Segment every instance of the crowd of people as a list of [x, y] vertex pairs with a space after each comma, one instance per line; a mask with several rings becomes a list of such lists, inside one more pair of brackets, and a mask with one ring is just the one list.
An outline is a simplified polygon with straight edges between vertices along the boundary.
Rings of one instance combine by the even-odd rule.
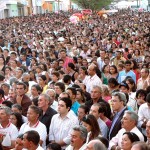
[[95, 13], [86, 17], [75, 24], [70, 22], [69, 18], [73, 12], [48, 13], [29, 16], [8, 18], [0, 20], [0, 141], [2, 150], [75, 150], [149, 150], [150, 140], [150, 42], [150, 12], [135, 12], [128, 9], [103, 17]]

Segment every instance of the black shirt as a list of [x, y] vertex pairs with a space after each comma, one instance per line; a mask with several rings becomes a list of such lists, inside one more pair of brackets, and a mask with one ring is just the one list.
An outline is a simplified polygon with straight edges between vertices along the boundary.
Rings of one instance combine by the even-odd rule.
[[45, 125], [47, 129], [47, 134], [49, 134], [49, 129], [52, 117], [54, 117], [52, 116], [58, 113], [53, 109], [54, 108], [49, 107], [48, 108], [44, 115], [43, 116], [43, 111], [41, 114], [39, 118], [40, 121], [44, 124], [45, 124]]

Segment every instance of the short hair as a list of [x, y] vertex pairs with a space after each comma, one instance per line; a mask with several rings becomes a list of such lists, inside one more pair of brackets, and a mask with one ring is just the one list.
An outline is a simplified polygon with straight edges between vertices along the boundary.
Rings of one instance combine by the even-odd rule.
[[46, 81], [46, 77], [47, 76], [43, 75], [38, 76], [41, 77], [43, 81]]
[[124, 113], [125, 114], [126, 113], [130, 115], [130, 119], [136, 122], [137, 124], [138, 120], [138, 115], [133, 111], [126, 110]]
[[100, 140], [105, 146], [108, 150], [109, 144], [109, 143], [108, 139], [102, 136], [98, 136], [96, 139]]
[[55, 75], [58, 79], [60, 75], [58, 71], [54, 71], [53, 73], [52, 71], [52, 75]]
[[10, 108], [12, 107], [13, 103], [10, 101], [6, 100], [2, 102], [2, 104]]
[[44, 97], [44, 99], [45, 99], [50, 103], [51, 100], [49, 95], [47, 94], [41, 94], [39, 95]]
[[56, 93], [54, 89], [47, 89], [45, 93], [45, 94], [50, 95], [48, 94], [50, 91], [54, 93], [54, 97], [56, 97]]
[[141, 150], [149, 150], [150, 146], [149, 148], [149, 144], [148, 146], [145, 142], [139, 141], [138, 142], [134, 142], [132, 145], [133, 148], [134, 145], [138, 145], [140, 149]]
[[72, 79], [70, 75], [66, 74], [63, 76], [63, 79], [64, 83], [69, 83], [67, 82], [71, 81], [71, 79]]
[[84, 140], [86, 141], [87, 135], [88, 134], [87, 130], [84, 126], [80, 125], [78, 126], [76, 126], [72, 129], [75, 131], [81, 132], [80, 133], [80, 137]]
[[131, 65], [132, 64], [130, 60], [126, 60], [125, 63], [126, 64], [130, 64]]
[[76, 89], [73, 87], [69, 87], [66, 89], [71, 91], [73, 95], [76, 95], [77, 93]]
[[89, 112], [89, 107], [85, 106], [87, 105], [81, 104], [79, 108], [78, 109], [80, 108], [84, 110], [85, 114], [88, 114]]
[[116, 86], [120, 85], [119, 84], [118, 82], [115, 78], [111, 78], [108, 80], [108, 84], [112, 84], [111, 83], [115, 85]]
[[49, 143], [47, 147], [47, 149], [54, 150], [61, 150], [61, 146], [57, 143]]
[[38, 132], [34, 130], [31, 130], [24, 133], [25, 134], [27, 135], [26, 138], [28, 141], [32, 141], [34, 145], [38, 145], [40, 141], [40, 137]]
[[93, 150], [107, 150], [105, 146], [102, 142], [97, 140], [98, 141], [94, 143], [96, 144], [93, 145]]
[[38, 98], [40, 97], [34, 97], [32, 100], [32, 104], [36, 106], [38, 106]]
[[93, 89], [97, 88], [101, 94], [102, 92], [102, 88], [98, 85], [93, 85], [92, 89]]
[[1, 108], [0, 106], [0, 110], [4, 110], [7, 115], [10, 115], [12, 112], [11, 108], [10, 108], [6, 106], [2, 106]]
[[40, 115], [41, 111], [40, 110], [37, 106], [31, 105], [30, 105], [28, 109], [30, 108], [31, 109], [37, 114]]
[[138, 91], [137, 89], [136, 96], [137, 99], [139, 95], [143, 95], [144, 97], [144, 99], [142, 100], [146, 101], [147, 91], [143, 89], [139, 89]]
[[18, 82], [17, 85], [23, 85], [23, 88], [26, 89], [27, 87], [27, 85], [26, 84], [22, 82]]
[[117, 96], [120, 101], [123, 101], [124, 107], [126, 104], [127, 100], [125, 94], [121, 92], [115, 92], [111, 94], [113, 95], [111, 96]]
[[22, 106], [18, 104], [13, 104], [12, 107], [13, 109], [13, 107], [16, 108], [20, 111], [22, 111]]
[[70, 108], [71, 110], [72, 103], [71, 99], [66, 97], [62, 98], [58, 101], [62, 101], [66, 104], [66, 108]]
[[65, 91], [65, 87], [64, 83], [60, 82], [56, 82], [55, 85], [55, 86], [59, 86], [59, 87], [62, 91], [63, 93]]
[[70, 62], [69, 64], [68, 62], [68, 67], [70, 67], [73, 71], [75, 69], [75, 65], [74, 64]]
[[32, 87], [30, 88], [35, 87], [38, 92], [38, 94], [41, 94], [42, 92], [42, 88], [38, 85], [40, 84], [35, 84], [31, 86]]

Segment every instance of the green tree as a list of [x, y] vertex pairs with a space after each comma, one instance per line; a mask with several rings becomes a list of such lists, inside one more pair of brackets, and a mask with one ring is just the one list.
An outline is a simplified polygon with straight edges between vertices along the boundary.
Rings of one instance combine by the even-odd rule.
[[101, 9], [105, 7], [106, 9], [107, 7], [112, 1], [113, 0], [72, 0], [72, 2], [76, 3], [78, 6], [84, 9], [101, 10], [99, 9]]

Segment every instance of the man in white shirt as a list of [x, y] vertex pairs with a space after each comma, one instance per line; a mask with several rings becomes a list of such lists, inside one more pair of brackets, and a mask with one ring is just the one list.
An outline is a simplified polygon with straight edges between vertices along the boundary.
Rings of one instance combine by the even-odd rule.
[[96, 65], [95, 64], [91, 64], [88, 68], [88, 73], [89, 75], [87, 79], [86, 86], [86, 91], [90, 93], [92, 89], [93, 86], [96, 85], [100, 86], [101, 87], [102, 86], [102, 82], [100, 78], [97, 76], [96, 71]]
[[39, 121], [39, 116], [41, 111], [40, 110], [37, 106], [31, 105], [28, 110], [27, 112], [27, 116], [28, 122], [23, 124], [20, 129], [19, 134], [24, 134], [25, 132], [33, 130], [38, 132], [40, 136], [40, 145], [42, 145], [43, 149], [46, 145], [46, 142], [45, 144], [47, 135], [46, 126], [44, 124]]
[[139, 108], [138, 115], [139, 116], [138, 125], [141, 129], [142, 127], [142, 131], [145, 136], [146, 136], [146, 129], [145, 131], [146, 127], [146, 124], [149, 119], [150, 121], [150, 92], [146, 97], [146, 103], [142, 104]]
[[[15, 141], [18, 135], [18, 130], [16, 126], [9, 122], [10, 115], [12, 111], [11, 110], [9, 107], [3, 106], [4, 107], [0, 107], [0, 141], [2, 142], [2, 146], [4, 146], [8, 148], [13, 148], [15, 145]], [[4, 143], [4, 141], [7, 136], [9, 136], [10, 141], [8, 141], [8, 140], [7, 138], [7, 142]], [[9, 143], [10, 142], [10, 145]]]
[[71, 135], [71, 144], [65, 149], [68, 150], [85, 150], [86, 146], [86, 142], [87, 134], [88, 133], [85, 127], [81, 126], [78, 126], [74, 127], [72, 132]]
[[40, 143], [40, 137], [37, 131], [32, 130], [30, 131], [26, 131], [28, 132], [24, 133], [23, 137], [23, 141], [22, 142], [25, 149], [22, 150], [45, 150], [40, 146], [39, 141]]
[[105, 50], [100, 50], [100, 56], [101, 57], [97, 58], [97, 62], [100, 72], [105, 64], [104, 59], [106, 55], [106, 54]]
[[58, 114], [54, 115], [52, 118], [49, 133], [49, 141], [51, 142], [55, 142], [61, 145], [62, 149], [65, 149], [67, 144], [68, 145], [69, 145], [71, 140], [71, 133], [74, 126], [79, 125], [77, 117], [76, 117], [70, 113], [69, 112], [72, 105], [72, 101], [68, 98], [64, 97], [64, 98], [59, 99], [58, 104]]
[[117, 148], [121, 147], [121, 144], [123, 133], [128, 132], [132, 132], [134, 133], [139, 137], [140, 141], [144, 141], [144, 138], [142, 134], [136, 126], [138, 121], [138, 116], [135, 112], [131, 111], [127, 111], [129, 110], [125, 111], [124, 115], [122, 119], [122, 129], [120, 129], [117, 135], [110, 140], [109, 145], [109, 150], [115, 150]]

